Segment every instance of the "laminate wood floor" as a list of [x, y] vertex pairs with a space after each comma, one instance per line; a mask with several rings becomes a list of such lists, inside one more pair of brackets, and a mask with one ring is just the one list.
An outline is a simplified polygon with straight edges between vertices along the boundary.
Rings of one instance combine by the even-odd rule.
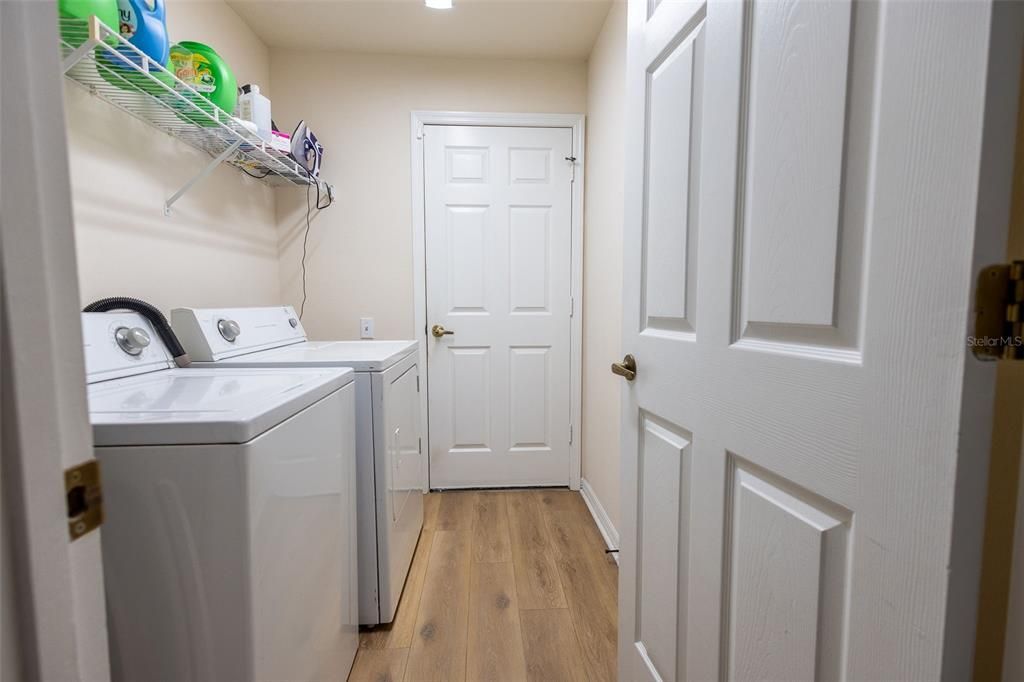
[[360, 633], [360, 648], [348, 680], [382, 682], [436, 682], [525, 680], [530, 682], [591, 681], [616, 679], [617, 614], [617, 566], [604, 552], [604, 543], [580, 494], [566, 490], [475, 491], [432, 493], [425, 497], [425, 523], [394, 622]]

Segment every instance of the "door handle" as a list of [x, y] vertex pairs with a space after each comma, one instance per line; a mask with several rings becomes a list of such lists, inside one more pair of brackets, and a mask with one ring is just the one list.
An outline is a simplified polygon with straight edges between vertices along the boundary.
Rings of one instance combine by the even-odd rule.
[[432, 326], [431, 331], [432, 335], [436, 338], [440, 338], [446, 335], [454, 335], [455, 332], [450, 330], [446, 330], [443, 325], [436, 324]]
[[621, 363], [612, 363], [611, 368], [612, 373], [623, 377], [628, 381], [632, 381], [636, 378], [637, 368], [636, 360], [631, 354], [627, 354]]

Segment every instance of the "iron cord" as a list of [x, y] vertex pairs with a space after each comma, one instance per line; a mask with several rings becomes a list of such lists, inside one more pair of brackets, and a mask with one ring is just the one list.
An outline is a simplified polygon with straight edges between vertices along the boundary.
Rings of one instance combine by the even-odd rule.
[[[310, 188], [316, 186], [316, 198], [315, 207], [317, 211], [327, 208], [333, 204], [334, 198], [332, 190], [328, 187], [326, 203], [322, 200], [321, 185], [319, 180], [313, 177], [306, 170], [306, 202], [305, 229], [303, 237], [303, 248], [301, 262], [301, 275], [302, 297], [300, 305], [299, 318], [303, 319], [304, 311], [307, 300], [307, 269], [306, 262], [308, 250], [308, 240], [311, 227], [311, 219]], [[269, 168], [261, 175], [256, 174], [243, 167], [239, 166], [240, 170], [251, 177], [258, 179], [265, 179], [270, 173]]]
[[306, 192], [306, 212], [305, 219], [306, 225], [303, 240], [303, 244], [301, 264], [302, 299], [301, 301], [299, 315], [300, 320], [303, 318], [304, 310], [307, 300], [307, 268], [306, 264], [309, 234], [311, 227], [311, 217], [310, 190], [311, 186], [316, 185], [317, 193], [315, 208], [319, 211], [324, 209], [333, 204], [334, 199], [331, 191], [328, 188], [327, 195], [327, 202], [322, 204], [320, 182], [312, 177], [308, 177]]

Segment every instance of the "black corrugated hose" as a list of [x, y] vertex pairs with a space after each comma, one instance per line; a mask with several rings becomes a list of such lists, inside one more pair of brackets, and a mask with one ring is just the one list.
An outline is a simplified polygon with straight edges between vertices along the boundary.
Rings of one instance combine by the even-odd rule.
[[83, 308], [83, 312], [108, 312], [114, 310], [127, 310], [136, 312], [144, 316], [152, 325], [180, 368], [190, 365], [190, 359], [163, 314], [154, 306], [142, 300], [129, 297], [108, 297], [90, 303]]

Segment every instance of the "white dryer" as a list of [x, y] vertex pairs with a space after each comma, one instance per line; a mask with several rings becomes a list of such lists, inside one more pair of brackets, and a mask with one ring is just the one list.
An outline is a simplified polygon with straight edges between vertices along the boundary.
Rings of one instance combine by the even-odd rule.
[[344, 678], [358, 647], [354, 478], [354, 372], [335, 369], [178, 369], [150, 324], [137, 313], [87, 313], [82, 315], [90, 413], [102, 479], [105, 511], [102, 545], [113, 677], [118, 680], [316, 680]]
[[309, 341], [292, 306], [262, 308], [210, 309], [179, 308], [172, 311], [171, 324], [196, 367], [351, 367], [356, 373], [356, 413], [359, 516], [360, 622], [369, 625], [392, 622], [424, 521], [422, 489], [426, 467], [420, 435], [419, 371], [416, 341]]

